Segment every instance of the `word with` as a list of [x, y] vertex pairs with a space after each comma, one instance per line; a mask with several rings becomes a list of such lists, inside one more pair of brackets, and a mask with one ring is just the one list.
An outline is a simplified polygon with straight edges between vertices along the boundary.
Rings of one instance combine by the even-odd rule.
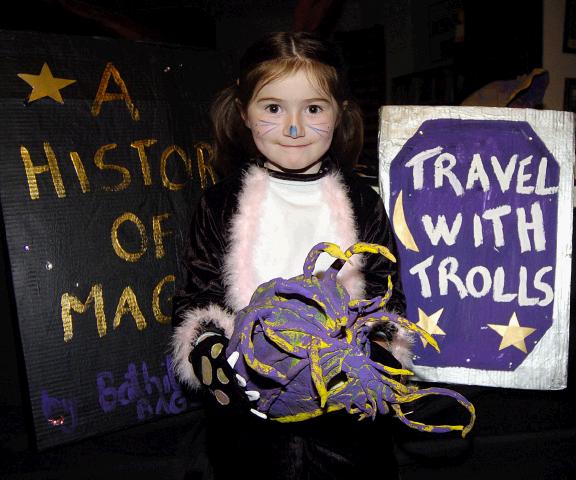
[[[61, 315], [65, 343], [73, 339], [73, 322], [72, 311], [83, 315], [93, 304], [98, 334], [100, 338], [107, 334], [107, 321], [105, 311], [103, 288], [101, 284], [94, 284], [89, 293], [87, 299], [83, 302], [75, 296], [69, 293], [64, 293], [61, 297]], [[135, 291], [128, 285], [122, 292], [118, 301], [113, 320], [113, 329], [120, 327], [123, 316], [129, 313], [135, 321], [137, 329], [141, 331], [147, 327], [147, 322], [140, 308]], [[167, 283], [175, 283], [175, 276], [171, 274], [166, 276], [157, 283], [152, 292], [152, 311], [157, 322], [163, 324], [170, 324], [171, 316], [162, 312], [160, 305], [161, 294]]]
[[[40, 198], [37, 177], [42, 174], [49, 173], [58, 198], [65, 198], [67, 194], [60, 168], [60, 164], [52, 147], [49, 142], [43, 142], [43, 148], [47, 163], [43, 164], [34, 164], [28, 148], [23, 145], [19, 147], [26, 175], [30, 197], [33, 201]], [[108, 152], [116, 151], [119, 146], [115, 143], [100, 146], [94, 154], [93, 163], [99, 171], [111, 171], [121, 178], [119, 183], [99, 186], [100, 191], [117, 192], [125, 190], [131, 185], [133, 172], [122, 164], [104, 161]], [[159, 171], [163, 187], [171, 191], [182, 190], [187, 184], [168, 177], [168, 168], [169, 160], [174, 157], [182, 162], [187, 178], [193, 178], [193, 161], [184, 149], [176, 145], [169, 145], [160, 153]], [[202, 189], [208, 187], [208, 176], [213, 185], [216, 181], [216, 176], [211, 163], [213, 156], [213, 150], [210, 144], [201, 142], [194, 145], [196, 156], [196, 165]], [[157, 139], [144, 139], [133, 141], [129, 146], [136, 151], [139, 161], [139, 169], [144, 186], [149, 186], [153, 184], [151, 169], [147, 149], [157, 143]], [[83, 194], [91, 192], [92, 188], [85, 165], [77, 151], [71, 151], [69, 155], [81, 189]], [[130, 157], [130, 150], [121, 150], [117, 152], [123, 158]]]
[[59, 427], [66, 433], [73, 433], [76, 429], [78, 423], [77, 414], [77, 407], [75, 402], [67, 399], [61, 399], [51, 396], [45, 390], [41, 390], [41, 403], [43, 415], [48, 423], [53, 427]]
[[[483, 192], [491, 190], [491, 183], [483, 160], [479, 153], [474, 154], [469, 167], [465, 187], [457, 176], [452, 170], [457, 163], [457, 159], [453, 154], [443, 151], [443, 147], [438, 147], [423, 151], [417, 154], [408, 161], [405, 166], [412, 168], [413, 188], [418, 191], [424, 188], [424, 165], [427, 160], [437, 157], [433, 163], [434, 168], [433, 175], [435, 189], [443, 188], [445, 178], [457, 196], [463, 196], [464, 190], [473, 190], [478, 182]], [[546, 186], [547, 170], [547, 157], [540, 158], [535, 184], [530, 184], [533, 175], [527, 171], [532, 164], [533, 154], [518, 162], [519, 154], [513, 154], [504, 169], [496, 156], [490, 156], [491, 172], [499, 184], [501, 192], [506, 192], [510, 189], [513, 178], [516, 174], [515, 193], [522, 194], [551, 195], [557, 193], [559, 186]]]
[[155, 416], [180, 413], [187, 409], [187, 402], [173, 374], [173, 363], [171, 357], [167, 356], [161, 364], [166, 373], [162, 377], [150, 375], [147, 363], [142, 360], [139, 371], [135, 363], [130, 363], [123, 377], [124, 381], [120, 385], [116, 385], [113, 373], [108, 371], [98, 373], [96, 379], [99, 405], [104, 412], [109, 413], [120, 407], [135, 405], [137, 418], [142, 421]]
[[[548, 305], [554, 300], [554, 292], [552, 286], [544, 281], [543, 277], [554, 269], [551, 265], [540, 268], [534, 275], [532, 283], [534, 289], [544, 295], [536, 297], [528, 295], [528, 269], [524, 266], [520, 266], [518, 272], [517, 292], [504, 293], [506, 282], [506, 272], [502, 266], [497, 267], [492, 273], [487, 267], [479, 265], [473, 267], [464, 275], [458, 274], [459, 262], [455, 257], [445, 257], [437, 265], [434, 284], [438, 286], [438, 292], [440, 296], [448, 296], [448, 287], [451, 283], [456, 289], [461, 299], [469, 295], [475, 298], [481, 298], [485, 296], [492, 290], [492, 297], [495, 302], [511, 302], [517, 299], [519, 306], [533, 306], [537, 305], [543, 307]], [[421, 297], [428, 298], [432, 296], [430, 277], [428, 270], [434, 264], [434, 254], [410, 268], [409, 273], [413, 275], [417, 275], [421, 286]], [[475, 285], [478, 277], [481, 286]]]
[[[506, 246], [504, 231], [510, 231], [510, 228], [504, 228], [503, 219], [509, 219], [516, 228], [521, 253], [532, 251], [532, 244], [529, 233], [533, 234], [534, 251], [545, 251], [546, 243], [543, 212], [539, 202], [534, 202], [530, 208], [530, 220], [524, 207], [517, 207], [513, 218], [506, 217], [512, 213], [511, 205], [503, 205], [490, 209], [485, 210], [481, 215], [474, 213], [473, 218], [473, 228], [474, 246], [478, 247], [484, 244], [484, 224], [488, 223], [492, 228], [494, 243], [493, 247], [497, 248]], [[457, 213], [451, 226], [448, 225], [445, 215], [438, 215], [435, 224], [430, 215], [423, 215], [421, 219], [424, 229], [432, 245], [437, 246], [441, 238], [446, 245], [450, 246], [456, 243], [463, 221], [463, 213]]]

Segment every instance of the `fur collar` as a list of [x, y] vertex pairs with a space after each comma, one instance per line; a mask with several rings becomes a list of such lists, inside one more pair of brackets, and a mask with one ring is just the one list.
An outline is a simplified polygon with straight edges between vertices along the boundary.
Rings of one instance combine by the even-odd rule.
[[[258, 286], [252, 254], [257, 234], [261, 208], [269, 186], [269, 176], [265, 169], [252, 165], [244, 174], [238, 200], [238, 210], [231, 219], [228, 250], [224, 262], [224, 282], [226, 290], [226, 304], [234, 311], [240, 310], [248, 304], [253, 293]], [[329, 172], [320, 179], [322, 193], [331, 209], [331, 221], [335, 224], [341, 238], [345, 239], [345, 245], [339, 245], [344, 250], [359, 240], [352, 206], [341, 174], [337, 172]], [[358, 256], [353, 258], [342, 270], [338, 277], [352, 298], [362, 298], [364, 290], [364, 283], [361, 271], [362, 259]]]

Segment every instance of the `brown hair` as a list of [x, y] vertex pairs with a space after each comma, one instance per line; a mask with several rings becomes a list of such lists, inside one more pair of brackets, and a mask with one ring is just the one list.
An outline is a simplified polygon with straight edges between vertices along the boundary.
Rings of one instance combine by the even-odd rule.
[[359, 106], [350, 98], [344, 78], [343, 65], [334, 45], [309, 33], [303, 32], [292, 33], [286, 32], [270, 33], [251, 46], [240, 60], [239, 77], [232, 85], [222, 90], [214, 100], [210, 112], [215, 142], [215, 167], [222, 173], [227, 173], [258, 155], [250, 130], [245, 126], [240, 110], [245, 108], [258, 90], [270, 82], [300, 70], [304, 69], [323, 91], [333, 96], [339, 107], [339, 117], [329, 152], [334, 162], [345, 170], [351, 169], [355, 164], [363, 146], [363, 121]]

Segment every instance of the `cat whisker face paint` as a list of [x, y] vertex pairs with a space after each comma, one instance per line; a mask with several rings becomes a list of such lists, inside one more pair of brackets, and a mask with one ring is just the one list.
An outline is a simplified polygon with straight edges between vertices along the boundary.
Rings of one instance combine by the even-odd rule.
[[319, 135], [324, 136], [329, 134], [330, 130], [328, 124], [324, 123], [320, 123], [322, 124], [309, 124], [306, 126]]
[[266, 135], [275, 129], [279, 126], [279, 123], [276, 123], [264, 120], [260, 120], [255, 123], [257, 130], [257, 134], [261, 136], [265, 136]]
[[336, 122], [338, 117], [338, 104], [332, 96], [321, 89], [305, 70], [298, 70], [265, 84], [252, 98], [243, 112], [243, 118], [246, 126], [251, 130], [254, 143], [261, 154], [265, 157], [267, 166], [273, 169], [303, 173], [313, 173], [319, 170], [321, 160], [330, 147]]

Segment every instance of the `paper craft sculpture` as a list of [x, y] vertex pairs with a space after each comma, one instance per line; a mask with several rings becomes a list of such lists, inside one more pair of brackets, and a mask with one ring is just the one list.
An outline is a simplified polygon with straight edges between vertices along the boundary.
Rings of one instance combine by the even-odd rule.
[[[352, 414], [359, 414], [359, 419], [387, 413], [392, 409], [401, 422], [420, 431], [442, 432], [461, 430], [464, 437], [473, 426], [475, 414], [473, 405], [457, 392], [441, 388], [418, 389], [416, 385], [404, 384], [401, 377], [413, 375], [411, 371], [383, 365], [370, 359], [369, 333], [375, 322], [391, 322], [421, 336], [438, 350], [437, 343], [427, 332], [402, 317], [386, 311], [385, 307], [392, 291], [391, 279], [386, 294], [369, 300], [351, 300], [348, 293], [337, 281], [336, 277], [340, 269], [354, 254], [365, 253], [380, 254], [395, 262], [393, 255], [382, 245], [357, 243], [344, 252], [336, 244], [320, 243], [311, 250], [304, 264], [303, 274], [290, 279], [276, 278], [258, 287], [253, 295], [249, 305], [237, 314], [234, 332], [227, 349], [227, 355], [239, 350], [241, 356], [235, 368], [248, 382], [248, 388], [261, 393], [257, 408], [271, 419], [282, 422], [302, 421], [326, 413], [343, 409]], [[402, 410], [401, 405], [429, 395], [448, 395], [470, 411], [471, 418], [469, 425], [427, 425], [408, 419]], [[337, 259], [323, 275], [313, 274], [316, 260], [323, 251]]]

